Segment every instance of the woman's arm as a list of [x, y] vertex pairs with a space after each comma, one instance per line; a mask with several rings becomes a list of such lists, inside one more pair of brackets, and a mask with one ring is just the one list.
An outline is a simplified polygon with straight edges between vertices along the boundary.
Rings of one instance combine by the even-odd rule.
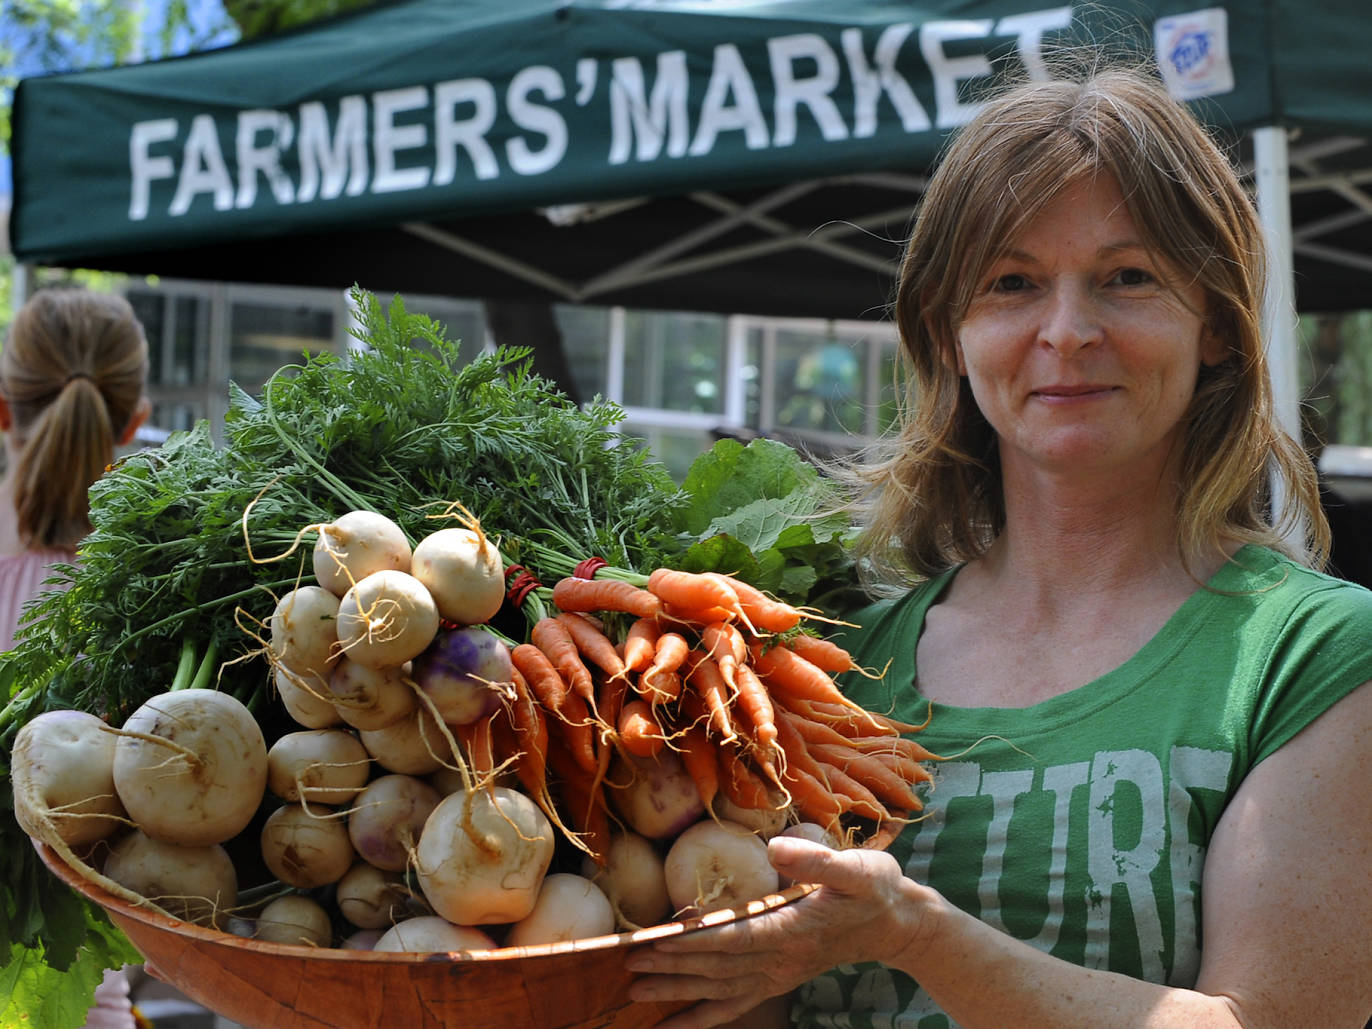
[[824, 883], [824, 889], [780, 910], [712, 930], [662, 941], [630, 960], [634, 970], [652, 971], [633, 986], [635, 997], [705, 999], [662, 1025], [664, 1029], [702, 1029], [734, 1019], [764, 998], [782, 993], [839, 963], [876, 959], [907, 972], [965, 1029], [1073, 1029], [1171, 1029], [1361, 1029], [1372, 1010], [1372, 764], [1372, 686], [1369, 682], [1339, 703], [1250, 773], [1225, 812], [1210, 843], [1204, 876], [1203, 951], [1196, 990], [1175, 989], [1061, 961], [990, 928], [904, 876], [889, 855], [860, 851], [830, 852], [794, 839], [773, 842], [772, 857], [789, 876]]

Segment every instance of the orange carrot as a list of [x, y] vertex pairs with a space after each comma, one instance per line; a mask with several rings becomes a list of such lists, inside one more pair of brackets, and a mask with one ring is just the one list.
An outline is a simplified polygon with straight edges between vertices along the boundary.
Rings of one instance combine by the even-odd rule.
[[550, 740], [547, 763], [555, 778], [554, 787], [570, 822], [577, 835], [576, 843], [600, 865], [604, 866], [608, 860], [609, 830], [608, 814], [595, 772], [588, 772], [554, 735]]
[[742, 808], [754, 810], [771, 809], [777, 805], [766, 784], [748, 765], [740, 748], [731, 746], [720, 746], [715, 748], [720, 772], [719, 778], [721, 791], [734, 803]]
[[617, 726], [620, 742], [627, 751], [634, 756], [648, 758], [655, 757], [663, 750], [667, 741], [652, 705], [641, 699], [633, 699], [626, 702], [620, 710]]
[[707, 727], [717, 734], [721, 742], [733, 742], [737, 737], [729, 711], [729, 690], [717, 663], [712, 658], [701, 655], [685, 679], [703, 702], [707, 717]]
[[706, 574], [659, 568], [649, 574], [648, 589], [676, 611], [682, 617], [691, 618], [690, 613], [719, 607], [737, 618], [739, 610], [739, 601], [736, 593], [725, 583]]
[[559, 580], [553, 587], [552, 602], [560, 610], [566, 612], [622, 612], [641, 617], [654, 617], [662, 612], [662, 601], [650, 591], [624, 581], [587, 579], [571, 576]]
[[703, 725], [692, 725], [677, 736], [675, 742], [683, 765], [696, 785], [707, 810], [712, 810], [713, 802], [719, 791], [719, 770], [714, 746], [707, 737]]
[[562, 718], [549, 723], [550, 736], [560, 736], [566, 748], [576, 761], [586, 772], [594, 773], [600, 768], [596, 745], [596, 723], [580, 694], [568, 693]]
[[542, 650], [530, 643], [522, 643], [511, 649], [511, 657], [515, 670], [522, 676], [531, 692], [545, 710], [558, 714], [562, 713], [568, 693], [567, 683]]
[[842, 835], [842, 828], [839, 821], [844, 809], [837, 796], [817, 777], [795, 765], [788, 765], [782, 773], [783, 783], [791, 797], [792, 805], [807, 820], [816, 822], [837, 835]]
[[466, 724], [453, 726], [454, 734], [461, 744], [470, 766], [478, 782], [493, 785], [495, 764], [492, 734], [492, 720], [500, 710], [498, 707], [496, 712]]
[[731, 696], [737, 692], [737, 669], [748, 660], [749, 652], [743, 636], [736, 627], [726, 622], [713, 622], [704, 626], [700, 632], [701, 642], [707, 654], [715, 660], [730, 689]]
[[508, 722], [513, 728], [521, 755], [515, 764], [516, 775], [529, 793], [536, 798], [546, 791], [546, 755], [548, 743], [548, 732], [546, 718], [529, 685], [517, 669], [513, 672], [514, 695], [508, 710]]
[[555, 616], [557, 622], [564, 627], [580, 655], [594, 664], [612, 678], [624, 678], [627, 672], [622, 659], [609, 639], [601, 629], [584, 616], [577, 613], [561, 613]]
[[752, 738], [759, 746], [763, 760], [769, 760], [777, 739], [776, 714], [768, 691], [750, 665], [741, 663], [736, 672], [737, 693], [734, 704], [752, 726]]
[[821, 761], [825, 781], [845, 811], [878, 821], [888, 820], [892, 814], [885, 806], [867, 787], [843, 770], [827, 763]]
[[705, 573], [721, 582], [736, 596], [738, 607], [741, 612], [741, 620], [758, 632], [785, 632], [796, 627], [804, 616], [801, 611], [772, 597], [748, 583], [730, 576], [717, 573]]
[[893, 736], [920, 731], [928, 726], [928, 718], [921, 724], [904, 723], [878, 713], [864, 710], [842, 697], [837, 702], [798, 697], [793, 701], [788, 701], [788, 705], [807, 717], [830, 724], [846, 735], [867, 735], [873, 733], [888, 733]]
[[849, 747], [831, 744], [810, 744], [810, 750], [818, 760], [839, 769], [848, 774], [874, 794], [888, 809], [897, 810], [917, 811], [922, 809], [923, 803], [908, 781], [904, 780], [889, 767], [877, 758], [856, 752]]
[[833, 674], [841, 674], [858, 668], [849, 652], [833, 641], [799, 632], [785, 644], [796, 653], [824, 671]]
[[797, 698], [836, 704], [856, 712], [861, 716], [868, 716], [866, 711], [841, 693], [831, 676], [784, 646], [763, 647], [755, 643], [752, 647], [752, 664], [758, 673], [775, 693], [784, 693]]
[[681, 694], [681, 684], [678, 674], [690, 651], [690, 644], [681, 634], [671, 631], [662, 632], [657, 641], [653, 663], [640, 675], [639, 692], [652, 702], [675, 701]]
[[553, 616], [538, 619], [530, 631], [530, 642], [544, 653], [574, 693], [578, 695], [594, 710], [595, 704], [594, 688], [590, 674], [582, 660], [576, 644], [565, 625]]
[[639, 617], [628, 627], [623, 644], [623, 662], [630, 671], [641, 673], [650, 667], [656, 655], [656, 645], [662, 633], [661, 623], [654, 617]]

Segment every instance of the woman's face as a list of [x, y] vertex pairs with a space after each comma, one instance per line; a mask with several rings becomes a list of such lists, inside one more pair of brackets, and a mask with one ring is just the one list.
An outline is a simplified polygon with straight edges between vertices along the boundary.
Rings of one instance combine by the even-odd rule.
[[1004, 473], [1034, 468], [1056, 474], [1161, 471], [1194, 391], [1200, 364], [1216, 364], [1225, 357], [1224, 345], [1203, 328], [1204, 292], [1197, 286], [1179, 286], [1175, 271], [1148, 254], [1114, 180], [1103, 178], [1071, 185], [1041, 211], [983, 277], [956, 334], [959, 372], [966, 376], [979, 407], [998, 436]]

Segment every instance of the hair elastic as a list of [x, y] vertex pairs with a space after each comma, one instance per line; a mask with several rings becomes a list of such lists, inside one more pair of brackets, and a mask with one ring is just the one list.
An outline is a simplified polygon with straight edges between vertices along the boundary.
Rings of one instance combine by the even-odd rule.
[[82, 371], [76, 371], [69, 374], [65, 380], [64, 385], [68, 384], [77, 379], [84, 379], [88, 381], [94, 382], [93, 376], [89, 373]]

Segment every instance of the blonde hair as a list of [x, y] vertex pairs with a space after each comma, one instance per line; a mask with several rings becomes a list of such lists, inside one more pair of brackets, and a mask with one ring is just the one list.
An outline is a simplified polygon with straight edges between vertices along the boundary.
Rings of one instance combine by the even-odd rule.
[[[1170, 96], [1156, 78], [1132, 66], [1095, 71], [1070, 80], [1023, 82], [990, 99], [950, 145], [921, 202], [900, 271], [893, 312], [909, 367], [900, 420], [894, 433], [845, 476], [857, 488], [866, 531], [862, 548], [877, 581], [900, 582], [931, 575], [981, 555], [1003, 528], [1005, 515], [995, 434], [980, 413], [955, 363], [955, 334], [984, 273], [1034, 216], [1065, 188], [1095, 176], [1114, 177], [1146, 246], [1177, 271], [1180, 282], [1203, 288], [1207, 329], [1226, 344], [1227, 356], [1217, 367], [1203, 367], [1187, 415], [1179, 462], [1178, 547], [1185, 566], [1233, 541], [1270, 544], [1318, 567], [1330, 541], [1313, 466], [1301, 447], [1277, 422], [1260, 328], [1265, 276], [1263, 236], [1251, 202], [1224, 153], [1185, 107]], [[1280, 524], [1271, 522], [1271, 475], [1276, 472], [1286, 485]]]
[[20, 447], [13, 474], [19, 537], [29, 547], [69, 547], [90, 531], [88, 489], [112, 461], [117, 440], [136, 413], [143, 397], [148, 365], [148, 349], [143, 330], [127, 300], [117, 296], [66, 288], [40, 290], [18, 311], [0, 359], [0, 392], [8, 403], [12, 419], [11, 429]]

